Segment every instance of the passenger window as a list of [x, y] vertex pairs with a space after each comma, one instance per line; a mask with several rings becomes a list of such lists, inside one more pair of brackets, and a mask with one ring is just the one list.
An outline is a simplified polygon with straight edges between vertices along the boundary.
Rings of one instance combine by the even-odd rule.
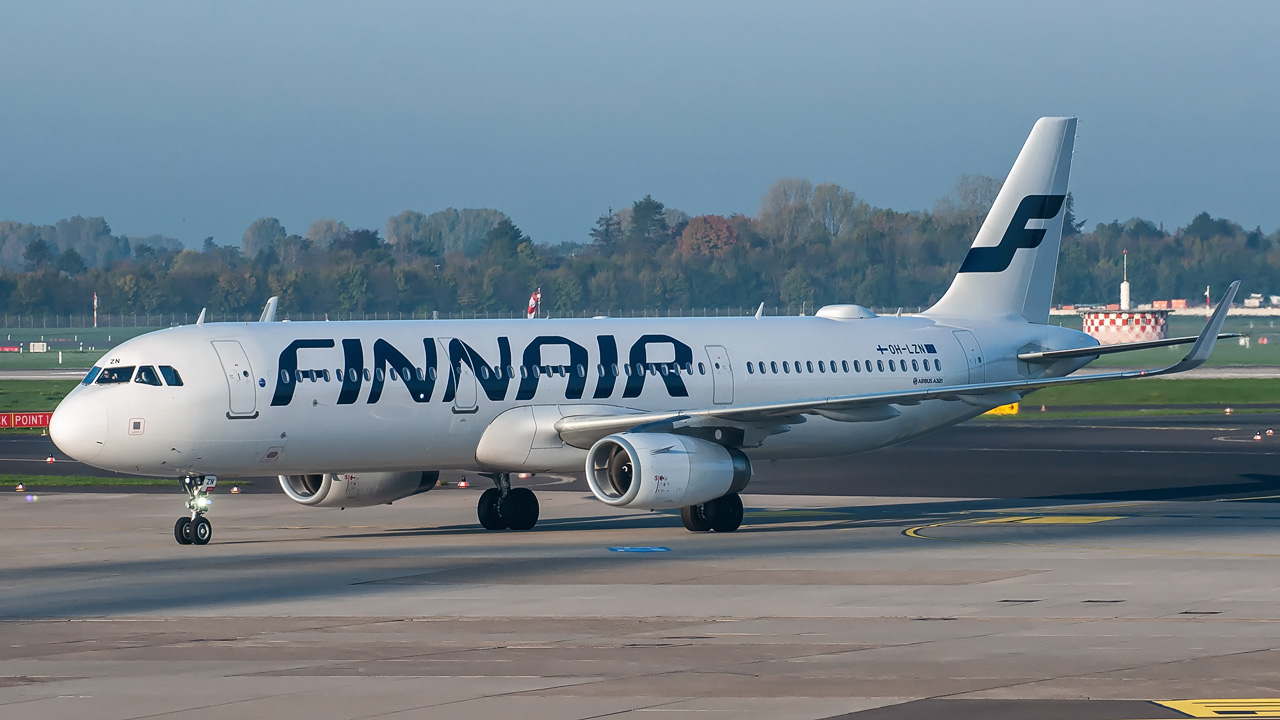
[[374, 377], [377, 382], [383, 382], [385, 377], [383, 368], [377, 368], [374, 372]]
[[427, 374], [430, 380], [433, 382], [437, 379], [436, 370], [433, 366], [432, 368], [427, 368]]
[[488, 366], [483, 366], [483, 364], [480, 368], [480, 377], [485, 380], [489, 379], [490, 373]]
[[366, 367], [363, 371], [363, 377], [365, 381], [371, 381], [371, 371]]
[[102, 370], [101, 367], [93, 366], [82, 381], [82, 385], [87, 385], [92, 384]]
[[880, 372], [884, 372], [884, 364], [882, 360], [877, 360], [876, 362], [877, 370]]
[[941, 372], [942, 370], [940, 360], [935, 358], [934, 361], [935, 370]]
[[896, 362], [892, 359], [891, 358], [888, 362], [888, 367], [890, 372], [892, 372], [896, 370], [895, 363]]
[[849, 364], [847, 360], [844, 361], [842, 361], [843, 371], [846, 373], [850, 372], [849, 371]]
[[912, 361], [912, 369], [913, 371], [917, 371], [919, 370], [918, 361], [914, 359]]
[[141, 366], [138, 371], [134, 381], [139, 384], [155, 386], [161, 386], [162, 382], [154, 367], [150, 366]]
[[700, 362], [698, 364], [698, 370], [700, 375], [705, 375], [706, 370], [705, 365], [704, 363]]
[[825, 361], [818, 361], [818, 368], [820, 373], [824, 373], [826, 372]]
[[789, 362], [784, 360], [782, 364], [783, 372], [788, 374], [790, 373], [790, 369]]
[[582, 378], [586, 378], [586, 370], [584, 366], [580, 364], [576, 365], [576, 370], [578, 377]]
[[325, 382], [330, 382], [331, 378], [330, 374], [327, 368], [323, 370], [323, 378]]
[[814, 371], [814, 366], [812, 361], [806, 361], [806, 368], [809, 373], [813, 373]]
[[772, 373], [777, 374], [778, 372], [778, 365], [776, 361], [771, 361], [770, 366]]
[[854, 361], [853, 362], [853, 367], [855, 372], [861, 372], [861, 366], [860, 361], [856, 360]]
[[97, 380], [97, 384], [112, 384], [127, 383], [132, 380], [134, 372], [136, 366], [118, 366], [114, 367], [108, 367], [101, 372]]
[[748, 362], [747, 365], [748, 373], [750, 374], [754, 374], [754, 363]]

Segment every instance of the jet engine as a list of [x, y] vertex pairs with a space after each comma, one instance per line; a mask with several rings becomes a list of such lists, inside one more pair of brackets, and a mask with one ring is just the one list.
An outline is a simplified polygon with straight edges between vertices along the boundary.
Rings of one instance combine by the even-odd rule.
[[619, 433], [601, 439], [592, 446], [586, 460], [586, 475], [591, 490], [597, 499], [611, 506], [641, 509], [671, 508], [697, 505], [745, 489], [752, 475], [750, 460], [740, 450], [693, 437], [666, 433]]
[[332, 473], [297, 475], [280, 475], [279, 480], [282, 488], [289, 498], [301, 504], [314, 507], [363, 507], [389, 503], [403, 498], [426, 492], [435, 487], [439, 476], [439, 471], [387, 472]]

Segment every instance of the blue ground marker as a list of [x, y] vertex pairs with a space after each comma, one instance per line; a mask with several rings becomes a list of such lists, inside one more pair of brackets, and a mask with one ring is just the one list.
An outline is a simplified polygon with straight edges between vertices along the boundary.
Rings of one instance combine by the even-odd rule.
[[630, 553], [652, 553], [669, 552], [671, 548], [660, 546], [618, 546], [616, 547], [607, 547], [610, 552]]

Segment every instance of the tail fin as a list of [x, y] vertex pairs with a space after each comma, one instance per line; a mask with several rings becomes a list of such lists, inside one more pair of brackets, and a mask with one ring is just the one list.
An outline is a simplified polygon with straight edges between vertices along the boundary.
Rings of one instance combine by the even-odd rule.
[[949, 289], [941, 299], [924, 314], [938, 317], [971, 318], [1021, 317], [1030, 322], [1047, 323], [1056, 269], [1076, 126], [1076, 118], [1046, 118], [1037, 121]]

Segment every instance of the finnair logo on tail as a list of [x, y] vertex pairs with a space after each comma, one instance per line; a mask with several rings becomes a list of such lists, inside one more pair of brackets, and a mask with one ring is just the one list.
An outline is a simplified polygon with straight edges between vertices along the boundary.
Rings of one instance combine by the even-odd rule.
[[1005, 271], [1011, 263], [1017, 248], [1035, 249], [1040, 245], [1047, 231], [1042, 228], [1028, 228], [1027, 223], [1032, 220], [1048, 220], [1057, 216], [1065, 200], [1065, 195], [1028, 195], [1021, 201], [1000, 243], [996, 246], [971, 248], [959, 269], [959, 273], [980, 272], [996, 273]]

